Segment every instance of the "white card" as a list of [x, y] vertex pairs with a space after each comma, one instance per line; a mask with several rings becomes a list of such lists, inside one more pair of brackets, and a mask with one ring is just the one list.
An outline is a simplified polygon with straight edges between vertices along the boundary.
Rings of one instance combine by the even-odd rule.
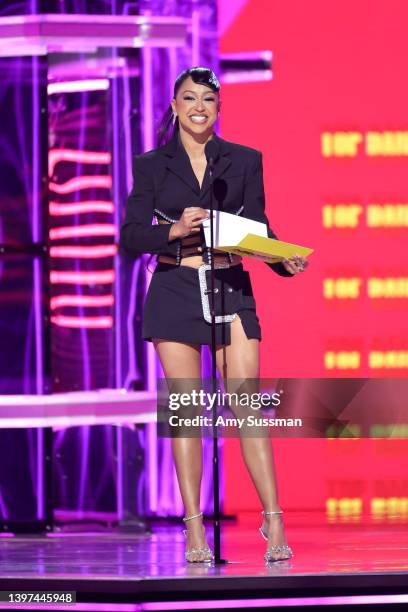
[[[233, 214], [215, 210], [213, 218], [214, 238], [214, 248], [218, 247], [232, 247], [237, 245], [249, 233], [268, 238], [267, 224]], [[210, 219], [206, 219], [202, 224], [204, 231], [206, 246], [210, 246], [211, 242], [210, 229]]]

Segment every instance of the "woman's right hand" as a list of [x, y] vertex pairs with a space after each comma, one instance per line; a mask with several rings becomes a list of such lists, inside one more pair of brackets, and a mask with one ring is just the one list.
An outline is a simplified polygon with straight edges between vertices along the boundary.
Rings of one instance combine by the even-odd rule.
[[172, 240], [176, 238], [183, 238], [193, 233], [196, 233], [200, 231], [200, 227], [203, 221], [209, 218], [209, 213], [204, 209], [200, 207], [186, 207], [178, 221], [174, 223], [170, 229], [169, 236], [169, 240]]

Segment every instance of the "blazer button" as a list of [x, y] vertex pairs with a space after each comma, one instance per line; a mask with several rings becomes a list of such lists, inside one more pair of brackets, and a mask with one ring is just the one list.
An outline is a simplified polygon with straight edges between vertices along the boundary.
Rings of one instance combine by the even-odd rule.
[[228, 287], [228, 292], [231, 293], [233, 292], [233, 288], [232, 287]]

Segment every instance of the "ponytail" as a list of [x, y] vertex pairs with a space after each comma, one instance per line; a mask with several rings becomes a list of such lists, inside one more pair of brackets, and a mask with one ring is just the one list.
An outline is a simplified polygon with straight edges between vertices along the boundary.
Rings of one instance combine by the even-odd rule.
[[163, 116], [157, 131], [157, 146], [160, 147], [166, 144], [171, 139], [175, 132], [179, 130], [179, 123], [177, 118], [173, 124], [173, 112], [171, 104], [166, 110]]

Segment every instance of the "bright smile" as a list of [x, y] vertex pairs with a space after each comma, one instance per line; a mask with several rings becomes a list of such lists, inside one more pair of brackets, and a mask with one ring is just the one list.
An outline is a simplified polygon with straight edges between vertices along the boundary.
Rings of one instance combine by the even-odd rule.
[[206, 122], [207, 120], [207, 116], [201, 115], [191, 115], [190, 117], [191, 121], [197, 124], [202, 124]]

